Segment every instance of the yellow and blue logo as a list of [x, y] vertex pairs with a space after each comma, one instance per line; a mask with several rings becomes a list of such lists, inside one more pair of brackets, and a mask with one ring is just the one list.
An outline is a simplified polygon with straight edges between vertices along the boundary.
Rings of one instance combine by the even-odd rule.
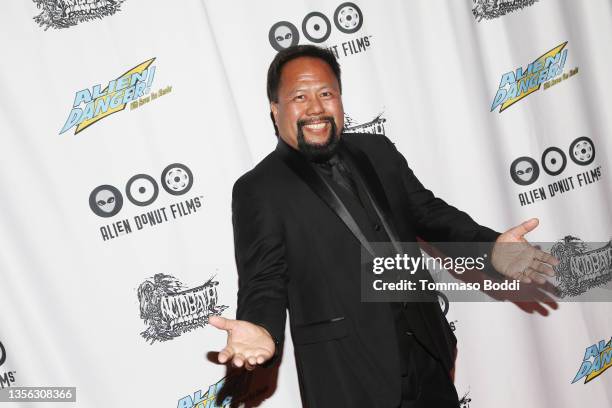
[[177, 404], [177, 408], [228, 408], [231, 406], [232, 398], [228, 396], [221, 403], [221, 405], [217, 405], [216, 398], [224, 384], [225, 378], [224, 378], [214, 384], [210, 385], [208, 391], [204, 392], [201, 390], [195, 391], [193, 395], [187, 395], [179, 399]]
[[583, 361], [575, 377], [572, 382], [572, 384], [584, 378], [585, 378], [584, 382], [585, 384], [598, 377], [605, 371], [612, 366], [612, 338], [606, 343], [604, 339], [586, 348]]
[[109, 81], [107, 86], [103, 90], [100, 84], [94, 85], [91, 89], [87, 88], [76, 92], [72, 109], [60, 133], [61, 134], [75, 127], [74, 135], [78, 133], [102, 119], [125, 109], [127, 104], [149, 93], [155, 74], [154, 57], [137, 65], [115, 79]]
[[491, 112], [499, 106], [499, 113], [531, 94], [541, 89], [542, 83], [546, 82], [562, 75], [568, 52], [566, 41], [548, 51], [529, 64], [525, 70], [522, 66], [517, 67], [516, 70], [505, 73], [501, 76], [498, 90], [492, 103]]

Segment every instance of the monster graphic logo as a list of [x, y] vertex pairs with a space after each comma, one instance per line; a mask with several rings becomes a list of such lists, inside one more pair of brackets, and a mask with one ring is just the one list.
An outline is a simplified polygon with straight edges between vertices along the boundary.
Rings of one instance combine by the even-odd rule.
[[46, 30], [51, 27], [58, 29], [71, 27], [80, 23], [112, 15], [119, 11], [121, 3], [126, 0], [33, 0], [36, 4], [37, 8], [44, 10], [32, 19], [37, 23]]
[[578, 238], [571, 236], [567, 236], [555, 244], [551, 249], [551, 254], [559, 260], [560, 264], [554, 268], [556, 272], [559, 292], [560, 297], [580, 295], [589, 289], [597, 286], [601, 286], [612, 280], [612, 242], [608, 242], [605, 246], [588, 251], [587, 245]]
[[533, 4], [539, 0], [473, 0], [473, 4], [472, 13], [479, 23], [483, 19], [493, 19], [514, 11], [533, 5]]
[[470, 391], [466, 392], [460, 400], [459, 402], [460, 406], [460, 408], [470, 408], [470, 403], [472, 400], [469, 396], [469, 392]]
[[353, 119], [349, 116], [345, 114], [344, 125], [344, 129], [343, 133], [349, 134], [352, 133], [369, 133], [374, 134], [385, 135], [385, 131], [384, 124], [387, 120], [381, 116], [384, 114], [382, 112], [373, 119], [367, 123], [359, 124]]
[[179, 336], [184, 333], [206, 325], [211, 315], [220, 315], [228, 306], [218, 305], [218, 296], [216, 287], [219, 283], [210, 279], [202, 285], [194, 288], [188, 289], [178, 280], [172, 276], [163, 274], [157, 274], [153, 277], [153, 281], [147, 280], [138, 287], [138, 297], [140, 305], [140, 317], [150, 326], [140, 334], [152, 344], [156, 341], [167, 341]]

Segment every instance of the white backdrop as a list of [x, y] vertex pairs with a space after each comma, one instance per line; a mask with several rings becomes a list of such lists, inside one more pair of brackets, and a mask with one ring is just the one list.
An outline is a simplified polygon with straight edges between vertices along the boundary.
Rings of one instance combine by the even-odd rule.
[[[180, 1], [124, 0], [116, 10], [110, 1], [70, 2], [64, 19], [52, 0], [36, 2], [12, 0], [0, 4], [0, 39], [2, 46], [0, 73], [0, 129], [3, 157], [0, 163], [0, 339], [6, 359], [0, 366], [0, 388], [22, 386], [77, 386], [77, 407], [190, 407], [225, 376], [225, 367], [214, 364], [206, 354], [224, 346], [225, 335], [203, 323], [212, 312], [235, 317], [237, 281], [233, 252], [230, 203], [232, 183], [276, 146], [265, 91], [265, 77], [276, 35], [297, 34], [276, 44], [313, 43], [324, 37], [329, 20], [329, 36], [322, 44], [337, 51], [342, 68], [345, 110], [356, 126], [380, 118], [377, 130], [393, 140], [421, 181], [438, 195], [494, 229], [504, 230], [530, 217], [540, 217], [541, 226], [528, 236], [533, 241], [556, 241], [570, 235], [586, 241], [607, 241], [612, 236], [610, 166], [612, 128], [609, 71], [612, 60], [612, 4], [609, 0], [577, 1], [492, 2], [480, 20], [471, 10], [479, 2], [430, 0], [358, 1], [351, 5], [340, 1]], [[588, 346], [611, 339], [610, 303], [560, 303], [558, 309], [528, 313], [513, 304], [452, 304], [447, 316], [459, 340], [455, 383], [465, 407], [610, 407], [612, 374], [604, 373], [584, 385], [584, 378], [572, 384]], [[205, 299], [217, 299], [217, 304], [193, 305], [203, 324], [189, 324], [164, 341], [139, 334], [155, 324], [140, 317], [139, 286], [157, 274], [171, 275], [183, 284], [182, 291], [216, 281]], [[75, 126], [60, 134], [80, 90], [101, 91], [129, 70], [154, 57], [155, 73], [136, 109], [131, 104], [75, 133]], [[558, 84], [537, 90], [504, 110], [491, 108], [503, 75], [529, 64], [564, 42], [567, 53]], [[267, 407], [300, 406], [292, 348], [288, 340], [273, 392], [260, 404]], [[539, 166], [538, 178], [522, 185], [509, 176], [515, 159], [532, 157]], [[113, 185], [123, 197], [121, 209], [116, 198], [96, 213], [88, 202], [94, 188]], [[548, 147], [558, 147], [566, 157], [566, 167], [557, 175], [546, 172], [540, 158]], [[571, 143], [584, 136], [595, 155], [572, 157]], [[551, 198], [548, 185], [571, 177], [575, 187]], [[135, 217], [149, 213], [164, 221], [138, 229]], [[52, 16], [40, 27], [32, 18], [47, 9]], [[175, 183], [161, 174], [169, 165], [182, 180]], [[133, 231], [112, 237], [126, 219]], [[125, 186], [134, 175], [146, 174], [137, 178], [128, 194]], [[547, 198], [535, 201], [539, 187]]]

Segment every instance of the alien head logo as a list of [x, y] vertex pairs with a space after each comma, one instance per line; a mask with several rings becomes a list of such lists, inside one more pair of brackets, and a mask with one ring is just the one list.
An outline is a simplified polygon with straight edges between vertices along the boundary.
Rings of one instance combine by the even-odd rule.
[[114, 216], [121, 210], [123, 203], [123, 198], [119, 190], [110, 185], [102, 185], [97, 187], [90, 193], [89, 200], [89, 204], [92, 211], [97, 215], [105, 218]]
[[510, 174], [513, 181], [518, 184], [523, 186], [531, 184], [536, 181], [539, 176], [539, 167], [536, 161], [529, 157], [523, 156], [513, 161], [510, 167]]
[[294, 45], [297, 45], [299, 42], [299, 33], [296, 27], [292, 23], [285, 21], [280, 21], [275, 24], [270, 28], [269, 35], [269, 41], [271, 45], [275, 50], [280, 51]]
[[120, 5], [124, 0], [33, 0], [36, 4], [37, 8], [43, 10], [40, 14], [34, 17], [34, 21], [46, 30], [51, 27], [56, 29], [67, 28], [82, 22], [98, 19], [114, 14], [120, 10]]

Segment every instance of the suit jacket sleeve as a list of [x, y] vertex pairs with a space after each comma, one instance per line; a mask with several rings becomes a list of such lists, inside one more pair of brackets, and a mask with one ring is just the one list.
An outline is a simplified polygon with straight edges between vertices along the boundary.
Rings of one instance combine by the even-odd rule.
[[234, 186], [232, 197], [232, 216], [234, 235], [235, 254], [239, 280], [238, 296], [236, 318], [262, 326], [271, 334], [276, 344], [276, 358], [284, 340], [287, 300], [287, 266], [284, 255], [285, 250], [282, 225], [272, 208], [270, 198], [266, 198], [253, 186], [243, 179], [239, 179]]
[[479, 225], [466, 213], [448, 204], [443, 200], [437, 197], [429, 190], [422, 185], [409, 167], [404, 157], [395, 147], [393, 143], [386, 139], [393, 150], [402, 183], [407, 193], [407, 209], [413, 218], [417, 235], [429, 242], [494, 242], [500, 234], [492, 229]]

